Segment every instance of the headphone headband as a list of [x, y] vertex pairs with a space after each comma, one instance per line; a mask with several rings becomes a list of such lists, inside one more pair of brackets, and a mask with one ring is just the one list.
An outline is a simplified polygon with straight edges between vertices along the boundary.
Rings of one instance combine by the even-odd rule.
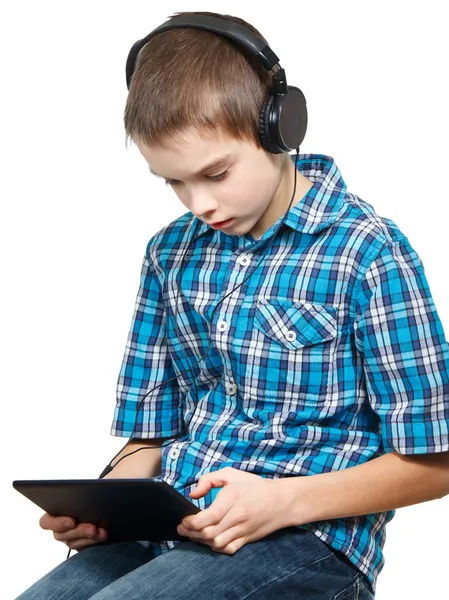
[[252, 55], [258, 58], [263, 67], [268, 71], [272, 70], [275, 65], [279, 63], [279, 59], [269, 46], [249, 29], [237, 23], [216, 17], [201, 15], [194, 16], [184, 15], [174, 17], [169, 21], [161, 25], [155, 29], [143, 39], [137, 41], [132, 47], [128, 56], [126, 67], [126, 73], [127, 87], [129, 88], [137, 57], [141, 49], [155, 36], [171, 29], [180, 28], [191, 28], [207, 30], [230, 39], [245, 47]]

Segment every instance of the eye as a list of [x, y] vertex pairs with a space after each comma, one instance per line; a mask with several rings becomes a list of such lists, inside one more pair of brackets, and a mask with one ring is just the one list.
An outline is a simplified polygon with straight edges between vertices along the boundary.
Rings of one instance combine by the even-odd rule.
[[[206, 176], [207, 179], [214, 181], [222, 181], [227, 177], [228, 173], [228, 169], [223, 172], [217, 175], [211, 176]], [[182, 182], [175, 180], [167, 180], [166, 178], [165, 183], [166, 185], [175, 186]]]
[[220, 181], [224, 180], [227, 176], [228, 174], [228, 170], [226, 170], [220, 174], [213, 176], [207, 176], [208, 179], [215, 181]]

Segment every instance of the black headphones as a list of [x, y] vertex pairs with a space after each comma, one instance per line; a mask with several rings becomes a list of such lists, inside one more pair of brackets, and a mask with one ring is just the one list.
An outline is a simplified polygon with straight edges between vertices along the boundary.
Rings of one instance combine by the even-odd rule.
[[137, 41], [130, 50], [126, 63], [126, 82], [129, 89], [137, 58], [140, 51], [153, 37], [166, 31], [177, 28], [194, 28], [206, 30], [229, 38], [242, 46], [252, 55], [258, 58], [264, 68], [268, 71], [273, 71], [273, 86], [267, 99], [261, 107], [259, 115], [259, 138], [263, 147], [270, 152], [275, 154], [292, 151], [301, 145], [305, 136], [307, 128], [307, 109], [305, 97], [299, 88], [287, 85], [285, 71], [279, 66], [279, 58], [264, 41], [247, 28], [237, 23], [216, 17], [201, 15], [180, 15], [173, 18], [155, 29], [143, 39]]

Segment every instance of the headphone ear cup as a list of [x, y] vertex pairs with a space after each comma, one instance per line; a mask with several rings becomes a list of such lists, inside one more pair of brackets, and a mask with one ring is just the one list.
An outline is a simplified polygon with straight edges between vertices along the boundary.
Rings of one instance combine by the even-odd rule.
[[308, 117], [306, 100], [304, 94], [299, 88], [292, 86], [288, 86], [288, 93], [281, 97], [279, 105], [274, 106], [273, 111], [273, 120], [276, 119], [277, 128], [273, 134], [275, 137], [275, 142], [280, 149], [294, 149], [300, 147], [303, 141], [307, 130]]
[[262, 106], [259, 113], [259, 138], [262, 145], [269, 153], [278, 154], [283, 152], [272, 140], [270, 132], [270, 122], [275, 99], [273, 94], [269, 94]]
[[306, 133], [308, 120], [306, 100], [303, 93], [299, 88], [292, 86], [288, 86], [288, 93], [281, 95], [270, 94], [264, 103], [259, 114], [259, 137], [263, 147], [270, 152], [276, 154], [286, 152], [299, 147], [302, 143]]

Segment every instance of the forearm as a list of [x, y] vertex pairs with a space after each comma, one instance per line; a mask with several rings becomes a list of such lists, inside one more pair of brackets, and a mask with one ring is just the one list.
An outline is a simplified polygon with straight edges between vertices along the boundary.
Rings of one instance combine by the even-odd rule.
[[[161, 446], [165, 438], [148, 440], [136, 439], [131, 439], [117, 457], [112, 461], [113, 469], [105, 476], [111, 478], [147, 478], [159, 476], [161, 472], [161, 450], [156, 446]], [[140, 448], [145, 448], [144, 450], [140, 450], [120, 460], [122, 457]], [[151, 449], [154, 445], [157, 448]]]
[[449, 494], [449, 453], [416, 456], [405, 456], [392, 452], [362, 464], [344, 470], [303, 477], [291, 477], [280, 479], [279, 484], [283, 490], [282, 495], [285, 500], [287, 526], [303, 524], [318, 521], [377, 513], [440, 498]]

